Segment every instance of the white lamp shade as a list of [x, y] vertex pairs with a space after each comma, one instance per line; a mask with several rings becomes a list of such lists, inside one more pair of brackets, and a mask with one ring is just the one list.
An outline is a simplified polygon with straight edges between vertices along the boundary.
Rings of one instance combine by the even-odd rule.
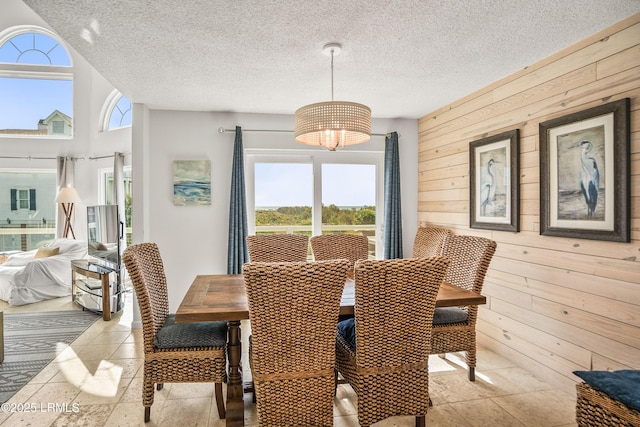
[[371, 111], [369, 107], [358, 103], [341, 101], [332, 101], [312, 104], [299, 108], [295, 113], [295, 120], [294, 135], [297, 142], [308, 145], [323, 146], [332, 151], [348, 145], [363, 143], [370, 139], [371, 129]]
[[56, 203], [81, 203], [81, 200], [75, 188], [71, 187], [62, 187], [55, 200]]

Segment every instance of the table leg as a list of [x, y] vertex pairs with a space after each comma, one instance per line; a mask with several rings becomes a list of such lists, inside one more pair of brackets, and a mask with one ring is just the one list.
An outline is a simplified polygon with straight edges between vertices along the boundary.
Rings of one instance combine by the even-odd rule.
[[228, 373], [226, 411], [226, 424], [228, 427], [233, 426], [244, 426], [244, 412], [243, 389], [241, 365], [241, 350], [240, 321], [228, 321], [228, 342], [227, 346], [228, 362]]

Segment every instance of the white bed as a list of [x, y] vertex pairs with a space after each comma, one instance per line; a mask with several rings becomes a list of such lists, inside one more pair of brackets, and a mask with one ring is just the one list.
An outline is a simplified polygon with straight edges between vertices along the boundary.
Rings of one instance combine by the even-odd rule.
[[0, 299], [6, 301], [11, 305], [15, 306], [27, 304], [53, 298], [71, 295], [71, 273], [70, 260], [87, 258], [87, 242], [63, 238], [52, 240], [47, 248], [59, 248], [59, 254], [41, 258], [35, 258], [37, 250], [15, 253], [10, 255], [4, 263], [0, 265]]

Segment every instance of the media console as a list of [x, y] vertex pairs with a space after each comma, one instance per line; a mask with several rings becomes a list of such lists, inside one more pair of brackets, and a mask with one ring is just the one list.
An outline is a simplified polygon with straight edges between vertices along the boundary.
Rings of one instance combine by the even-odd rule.
[[85, 309], [97, 312], [102, 312], [103, 320], [107, 321], [111, 320], [111, 314], [121, 311], [124, 307], [124, 289], [121, 278], [121, 270], [116, 269], [91, 263], [88, 259], [71, 261], [72, 279], [72, 301], [76, 303]]

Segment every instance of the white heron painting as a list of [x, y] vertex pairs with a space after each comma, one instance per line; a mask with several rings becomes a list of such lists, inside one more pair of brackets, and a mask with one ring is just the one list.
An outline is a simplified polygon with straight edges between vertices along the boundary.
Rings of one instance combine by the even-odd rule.
[[557, 136], [558, 182], [558, 198], [557, 215], [559, 220], [576, 220], [603, 221], [605, 217], [605, 204], [606, 200], [605, 187], [605, 167], [604, 126], [598, 126]]
[[484, 150], [479, 153], [479, 158], [478, 167], [476, 171], [476, 179], [479, 184], [477, 197], [479, 197], [478, 202], [480, 217], [491, 218], [508, 218], [507, 205], [507, 197], [509, 184], [507, 164], [507, 147], [496, 144], [495, 148], [488, 146]]

